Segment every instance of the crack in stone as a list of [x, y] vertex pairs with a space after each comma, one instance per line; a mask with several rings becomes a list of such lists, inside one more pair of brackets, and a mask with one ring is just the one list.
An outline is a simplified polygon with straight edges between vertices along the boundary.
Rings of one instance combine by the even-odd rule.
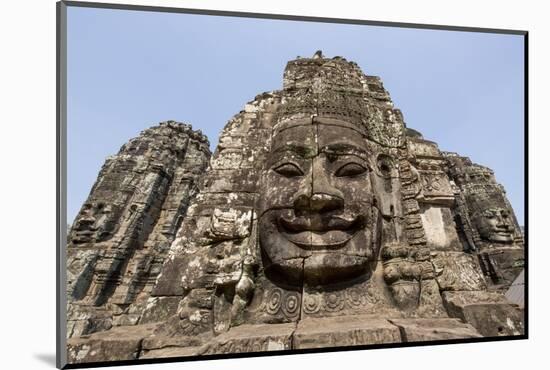
[[407, 335], [404, 327], [393, 322], [391, 319], [387, 319], [388, 322], [398, 328], [400, 333], [401, 339], [403, 343], [407, 343], [408, 341]]

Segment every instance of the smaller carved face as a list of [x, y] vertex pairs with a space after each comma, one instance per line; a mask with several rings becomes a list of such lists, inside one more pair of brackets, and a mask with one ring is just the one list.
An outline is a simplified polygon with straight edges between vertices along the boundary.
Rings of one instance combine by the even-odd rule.
[[493, 208], [484, 211], [475, 218], [475, 222], [482, 240], [483, 239], [495, 242], [506, 243], [511, 243], [513, 240], [514, 227], [508, 211], [506, 209], [498, 208]]
[[113, 208], [109, 205], [105, 205], [102, 203], [94, 203], [85, 204], [78, 217], [75, 223], [74, 229], [75, 233], [73, 240], [74, 243], [79, 243], [104, 240], [111, 234], [113, 227], [112, 219], [114, 215]]

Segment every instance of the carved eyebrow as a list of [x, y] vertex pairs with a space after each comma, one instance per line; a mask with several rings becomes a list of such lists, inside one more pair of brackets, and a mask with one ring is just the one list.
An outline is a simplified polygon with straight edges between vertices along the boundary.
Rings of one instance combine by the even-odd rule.
[[303, 158], [309, 158], [314, 157], [317, 153], [316, 148], [314, 147], [301, 145], [297, 143], [289, 143], [275, 149], [274, 153], [279, 153], [290, 152], [294, 153]]
[[336, 143], [321, 147], [320, 152], [337, 155], [347, 155], [352, 154], [357, 155], [361, 157], [368, 157], [368, 152], [364, 149], [348, 143]]

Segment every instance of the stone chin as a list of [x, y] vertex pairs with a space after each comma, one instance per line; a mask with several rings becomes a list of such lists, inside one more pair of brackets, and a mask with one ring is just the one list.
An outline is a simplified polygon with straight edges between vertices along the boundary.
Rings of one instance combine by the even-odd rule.
[[504, 243], [512, 243], [513, 241], [513, 236], [510, 232], [506, 231], [502, 231], [493, 230], [489, 231], [488, 231], [481, 234], [482, 238], [486, 239], [493, 242]]
[[341, 283], [362, 277], [369, 277], [374, 268], [369, 261], [373, 260], [371, 256], [358, 256], [345, 253], [330, 252], [324, 253], [315, 253], [308, 257], [304, 261], [304, 283], [311, 286], [336, 284]]
[[310, 285], [320, 285], [335, 284], [370, 275], [376, 260], [370, 233], [363, 216], [337, 216], [322, 220], [316, 216], [311, 217], [306, 220], [294, 217], [292, 210], [271, 210], [263, 214], [259, 221], [261, 251], [266, 274], [272, 280], [296, 286], [306, 283]]

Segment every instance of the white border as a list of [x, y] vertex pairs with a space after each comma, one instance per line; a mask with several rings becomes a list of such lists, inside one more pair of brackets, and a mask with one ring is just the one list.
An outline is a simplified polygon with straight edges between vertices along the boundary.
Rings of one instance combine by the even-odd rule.
[[[2, 239], [3, 281], [2, 297], [3, 349], [0, 360], [3, 368], [53, 368], [55, 347], [55, 85], [55, 0], [50, 0], [4, 2], [0, 27], [2, 38], [2, 85], [2, 117], [0, 153], [3, 165], [1, 189], [8, 206], [1, 213], [4, 235]], [[530, 140], [529, 193], [531, 201], [529, 212], [530, 250], [530, 339], [526, 341], [484, 343], [300, 355], [149, 365], [141, 365], [131, 369], [211, 369], [228, 366], [246, 369], [317, 368], [321, 369], [362, 368], [401, 368], [412, 369], [441, 368], [461, 370], [483, 368], [517, 369], [541, 359], [550, 335], [546, 308], [550, 306], [546, 287], [549, 256], [545, 230], [546, 209], [550, 209], [546, 188], [548, 183], [545, 155], [550, 125], [546, 116], [549, 95], [549, 24], [543, 1], [415, 1], [411, 0], [370, 2], [354, 0], [322, 1], [248, 1], [244, 0], [162, 1], [113, 1], [109, 3], [193, 8], [386, 21], [526, 30], [530, 31], [529, 84]]]

